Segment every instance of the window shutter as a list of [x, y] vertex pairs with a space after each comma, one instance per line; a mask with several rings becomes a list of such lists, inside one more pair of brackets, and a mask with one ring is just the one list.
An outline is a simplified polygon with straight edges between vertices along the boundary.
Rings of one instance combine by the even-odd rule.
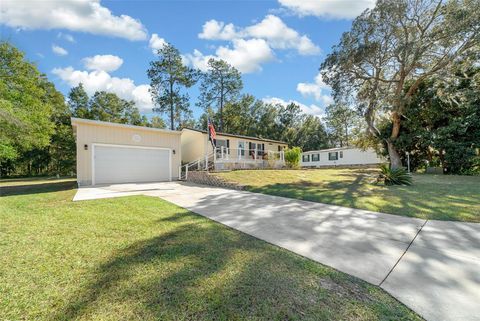
[[226, 141], [226, 147], [229, 148], [230, 147], [229, 140], [228, 138]]

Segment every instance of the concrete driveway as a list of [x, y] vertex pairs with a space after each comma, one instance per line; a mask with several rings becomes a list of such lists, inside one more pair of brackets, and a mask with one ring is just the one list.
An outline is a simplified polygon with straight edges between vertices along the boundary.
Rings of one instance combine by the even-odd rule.
[[147, 195], [161, 198], [226, 225], [362, 279], [381, 287], [428, 320], [458, 320], [467, 321], [480, 320], [480, 224], [451, 222], [429, 221], [324, 204], [247, 192], [230, 190], [177, 182], [143, 184], [122, 184], [91, 188], [80, 188], [74, 200], [79, 200], [136, 195]]

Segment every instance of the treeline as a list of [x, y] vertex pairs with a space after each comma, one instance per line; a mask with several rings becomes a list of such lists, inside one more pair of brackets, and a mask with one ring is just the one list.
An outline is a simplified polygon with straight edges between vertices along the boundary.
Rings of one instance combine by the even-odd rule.
[[47, 78], [44, 74], [40, 73], [35, 65], [26, 60], [23, 53], [7, 42], [0, 42], [0, 171], [1, 177], [14, 176], [53, 175], [75, 175], [75, 143], [70, 120], [71, 116], [121, 123], [164, 128], [165, 124], [161, 118], [157, 116], [148, 120], [145, 116], [141, 116], [137, 108], [133, 102], [121, 99], [115, 94], [104, 92], [96, 92], [92, 97], [88, 96], [81, 84], [70, 91], [66, 102], [64, 97]]
[[[223, 108], [223, 131], [228, 133], [265, 138], [287, 142], [289, 146], [298, 146], [305, 150], [310, 150], [328, 148], [328, 136], [324, 126], [319, 118], [311, 115], [305, 115], [297, 104], [291, 103], [287, 105], [267, 103], [261, 100], [257, 100], [253, 95], [243, 95], [237, 100], [227, 102]], [[205, 129], [207, 125], [207, 120], [208, 116], [214, 123], [220, 123], [221, 114], [210, 109], [200, 117], [195, 126], [199, 129]]]
[[345, 32], [320, 66], [323, 81], [331, 87], [335, 101], [350, 106], [363, 116], [366, 131], [359, 141], [365, 146], [379, 146], [387, 154], [392, 168], [406, 167], [407, 151], [415, 168], [429, 166], [441, 166], [446, 173], [479, 173], [480, 107], [479, 103], [480, 1], [400, 1], [378, 0], [374, 8], [367, 9], [352, 22], [350, 30]]
[[[299, 146], [305, 150], [324, 148], [334, 144], [324, 125], [318, 117], [304, 114], [298, 105], [293, 103], [287, 105], [267, 103], [250, 95], [241, 93], [243, 86], [240, 72], [224, 61], [211, 59], [208, 64], [209, 70], [204, 73], [183, 65], [179, 51], [170, 44], [159, 50], [156, 60], [152, 61], [147, 73], [151, 80], [151, 93], [155, 107], [153, 111], [161, 115], [148, 118], [140, 113], [134, 102], [119, 98], [116, 94], [100, 91], [89, 96], [81, 83], [71, 89], [66, 99], [34, 64], [26, 60], [23, 53], [7, 42], [0, 42], [0, 124], [0, 176], [75, 175], [75, 142], [69, 118], [74, 117], [160, 128], [168, 127], [161, 116], [166, 116], [170, 128], [178, 130], [189, 127], [205, 129], [208, 116], [212, 119], [219, 131], [285, 141], [291, 146]], [[193, 118], [189, 97], [186, 90], [199, 81], [200, 94], [197, 105], [205, 111], [198, 120]]]

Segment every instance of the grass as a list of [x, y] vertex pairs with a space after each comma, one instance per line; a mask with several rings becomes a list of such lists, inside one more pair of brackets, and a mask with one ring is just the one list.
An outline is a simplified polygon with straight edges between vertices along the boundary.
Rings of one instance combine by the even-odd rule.
[[472, 222], [480, 222], [480, 176], [431, 175], [427, 174], [413, 174], [413, 186], [386, 186], [374, 184], [375, 178], [378, 174], [378, 170], [374, 169], [307, 169], [305, 170], [269, 170], [235, 171], [216, 174], [225, 179], [243, 185], [250, 191], [343, 206], [425, 219], [448, 220]]
[[20, 189], [10, 188], [0, 199], [0, 319], [13, 320], [333, 320], [419, 320], [418, 316], [377, 287], [224, 226], [157, 198], [140, 196], [79, 202], [70, 202], [75, 192], [72, 181], [68, 186], [64, 184], [42, 184]]

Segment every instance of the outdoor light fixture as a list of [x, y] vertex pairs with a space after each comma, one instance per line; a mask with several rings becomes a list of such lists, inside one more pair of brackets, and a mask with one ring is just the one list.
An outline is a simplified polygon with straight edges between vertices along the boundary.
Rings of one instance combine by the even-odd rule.
[[175, 149], [172, 150], [174, 156], [176, 153]]
[[88, 150], [88, 146], [86, 143], [84, 146], [84, 150]]

